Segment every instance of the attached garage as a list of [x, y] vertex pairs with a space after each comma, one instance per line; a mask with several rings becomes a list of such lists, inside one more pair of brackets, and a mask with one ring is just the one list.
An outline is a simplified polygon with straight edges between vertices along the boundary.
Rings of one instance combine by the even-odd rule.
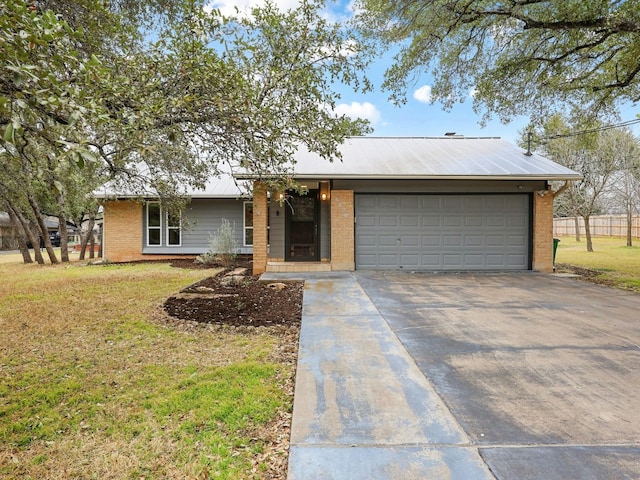
[[[294, 161], [283, 170], [302, 187], [302, 192], [267, 192], [267, 181], [254, 175], [237, 175], [241, 180], [254, 180], [254, 273], [367, 269], [373, 270], [444, 271], [553, 271], [553, 203], [557, 190], [582, 177], [572, 170], [497, 138], [478, 138], [454, 136], [413, 138], [393, 137], [356, 137], [347, 139], [339, 148], [340, 157], [329, 161], [303, 147], [296, 152]], [[296, 231], [291, 223], [303, 210], [296, 200], [298, 196], [306, 197], [314, 212], [294, 227], [306, 228], [305, 242], [300, 242], [290, 234]], [[298, 255], [297, 241], [306, 249], [315, 255]]]
[[531, 211], [529, 194], [355, 194], [355, 252], [357, 269], [396, 269], [419, 270], [525, 270], [531, 268]]

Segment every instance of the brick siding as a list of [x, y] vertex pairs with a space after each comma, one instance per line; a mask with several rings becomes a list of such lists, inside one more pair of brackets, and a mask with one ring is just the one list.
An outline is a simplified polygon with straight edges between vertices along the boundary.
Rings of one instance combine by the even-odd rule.
[[266, 271], [268, 252], [268, 203], [266, 186], [260, 182], [255, 182], [253, 192], [253, 271], [254, 275], [262, 274]]
[[536, 271], [545, 272], [553, 272], [553, 204], [554, 198], [551, 191], [547, 191], [545, 195], [541, 196], [535, 191], [533, 195], [533, 248], [532, 269]]
[[[125, 262], [151, 259], [156, 260], [179, 258], [185, 258], [185, 255], [146, 255], [142, 253], [143, 241], [143, 203], [130, 200], [105, 201], [103, 208], [104, 221], [103, 230], [103, 259], [112, 262]], [[195, 257], [191, 255], [186, 257]]]
[[350, 190], [331, 190], [331, 264], [332, 270], [342, 270], [353, 271], [355, 268], [355, 237], [354, 214], [354, 192]]

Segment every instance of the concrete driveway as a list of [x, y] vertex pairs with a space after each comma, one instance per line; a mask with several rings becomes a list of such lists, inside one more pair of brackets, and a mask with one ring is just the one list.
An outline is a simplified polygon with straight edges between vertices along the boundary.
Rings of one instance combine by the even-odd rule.
[[640, 295], [589, 284], [575, 279], [539, 274], [441, 274], [357, 272], [355, 276], [371, 301], [415, 361], [496, 478], [501, 479], [640, 479]]

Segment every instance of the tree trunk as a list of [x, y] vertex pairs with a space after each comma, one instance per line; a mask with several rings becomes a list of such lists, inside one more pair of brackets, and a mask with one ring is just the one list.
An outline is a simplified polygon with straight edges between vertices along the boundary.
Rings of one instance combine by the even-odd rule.
[[81, 243], [80, 260], [85, 260], [86, 251], [89, 240], [89, 238], [93, 236], [93, 230], [95, 223], [95, 219], [94, 215], [89, 215], [89, 222], [86, 233], [82, 231], [82, 223], [81, 226]]
[[575, 235], [576, 242], [578, 242], [578, 244], [581, 240], [580, 234], [580, 230], [579, 217], [577, 213], [575, 214], [574, 215]]
[[44, 259], [40, 251], [40, 243], [38, 235], [34, 232], [30, 223], [18, 209], [13, 209], [13, 212], [22, 228], [23, 232], [23, 239], [26, 238], [31, 242], [34, 251], [34, 255], [35, 259], [38, 264], [44, 264]]
[[585, 215], [587, 216], [583, 216], [583, 217], [585, 224], [585, 233], [587, 249], [588, 252], [594, 252], [593, 247], [590, 228], [590, 215]]
[[632, 239], [632, 220], [633, 222], [632, 211], [630, 207], [631, 206], [627, 206], [627, 228], [626, 235], [627, 241], [626, 243], [628, 247], [629, 247], [633, 246]]
[[90, 249], [89, 254], [89, 258], [94, 260], [95, 256], [95, 237], [92, 230], [90, 233], [89, 238], [89, 247]]
[[62, 262], [69, 262], [68, 243], [68, 231], [66, 219], [66, 215], [59, 215], [58, 217], [60, 238], [61, 258]]
[[[33, 263], [29, 250], [25, 241], [25, 236], [18, 233], [17, 238], [19, 249], [23, 258], [23, 263], [28, 264]], [[8, 214], [10, 219], [10, 223], [15, 227], [16, 231], [24, 230], [12, 207], [8, 206]]]
[[48, 234], [48, 230], [45, 223], [44, 218], [36, 201], [33, 195], [29, 191], [28, 196], [29, 203], [36, 218], [37, 223], [40, 230], [44, 245], [49, 257], [52, 264], [56, 264], [59, 263], [52, 246]]

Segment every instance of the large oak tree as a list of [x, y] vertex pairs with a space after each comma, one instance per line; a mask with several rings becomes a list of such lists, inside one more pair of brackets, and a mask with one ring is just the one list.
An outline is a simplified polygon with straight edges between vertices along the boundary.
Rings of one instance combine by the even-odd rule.
[[[240, 19], [226, 18], [205, 8], [201, 0], [133, 2], [123, 0], [107, 4], [99, 0], [10, 0], [0, 6], [0, 194], [4, 203], [20, 211], [31, 224], [43, 225], [42, 213], [56, 214], [63, 223], [79, 209], [69, 203], [108, 180], [113, 187], [145, 195], [156, 195], [174, 205], [188, 186], [203, 186], [209, 177], [238, 167], [260, 176], [285, 178], [294, 151], [300, 144], [328, 159], [334, 158], [344, 137], [366, 132], [366, 125], [331, 113], [339, 96], [329, 85], [336, 80], [364, 89], [369, 86], [362, 74], [368, 53], [350, 31], [325, 21], [320, 14], [322, 2], [303, 1], [298, 9], [282, 12], [269, 4]], [[40, 229], [52, 261], [56, 261], [44, 227]]]
[[433, 98], [448, 107], [468, 97], [472, 90], [475, 111], [483, 112], [484, 120], [495, 114], [504, 122], [518, 114], [541, 118], [554, 111], [567, 111], [569, 105], [589, 114], [609, 113], [622, 103], [640, 101], [640, 0], [362, 0], [364, 11], [359, 20], [371, 36], [401, 47], [393, 65], [388, 69], [385, 84], [392, 92], [396, 101], [403, 102], [409, 84], [419, 75], [426, 72], [434, 76]]

